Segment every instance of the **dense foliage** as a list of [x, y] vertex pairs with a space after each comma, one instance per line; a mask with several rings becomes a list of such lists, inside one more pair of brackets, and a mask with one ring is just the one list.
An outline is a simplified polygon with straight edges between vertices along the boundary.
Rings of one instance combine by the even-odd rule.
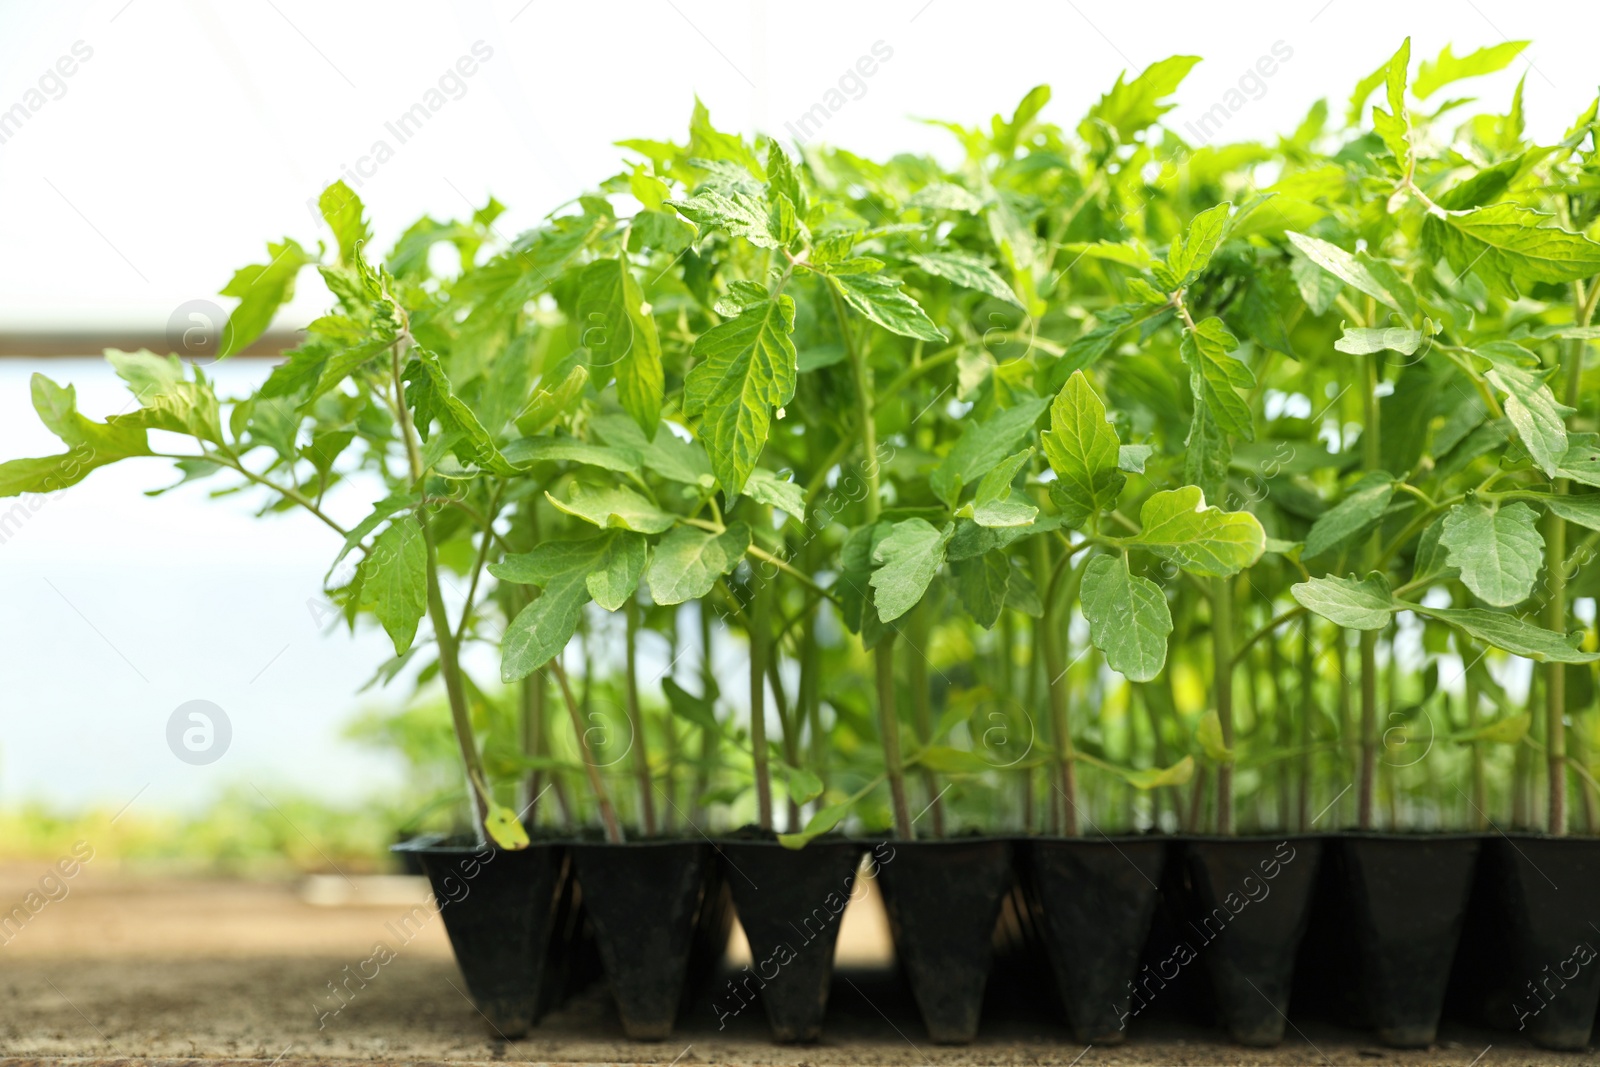
[[[717, 130], [697, 103], [686, 142], [626, 141], [626, 168], [513, 241], [498, 232], [499, 203], [458, 221], [419, 220], [378, 263], [360, 201], [338, 183], [320, 201], [335, 243], [314, 253], [287, 238], [223, 290], [240, 300], [223, 347], [236, 352], [262, 332], [304, 268], [316, 269], [337, 302], [253, 396], [219, 400], [202, 368], [146, 353], [109, 355], [141, 406], [98, 423], [77, 412], [72, 389], [35, 377], [35, 404], [68, 452], [0, 465], [4, 493], [55, 491], [108, 462], [153, 455], [175, 460], [184, 478], [266, 486], [270, 510], [306, 507], [343, 541], [328, 587], [351, 622], [370, 614], [394, 640], [380, 677], [442, 685], [478, 825], [504, 845], [526, 840], [518, 820], [652, 835], [755, 821], [796, 844], [839, 826], [927, 836], [965, 831], [1483, 826], [1492, 819], [1565, 831], [1569, 797], [1585, 831], [1597, 826], [1593, 547], [1600, 538], [1600, 392], [1589, 350], [1600, 283], [1600, 169], [1593, 104], [1557, 145], [1525, 138], [1520, 84], [1507, 112], [1474, 114], [1439, 89], [1511, 63], [1517, 43], [1409, 67], [1409, 43], [1357, 87], [1339, 127], [1322, 101], [1278, 143], [1189, 146], [1160, 121], [1194, 57], [1173, 57], [1113, 86], [1071, 131], [1043, 120], [1044, 86], [982, 129], [946, 124], [965, 152], [959, 164], [749, 141]], [[370, 487], [371, 511], [342, 522], [320, 504], [343, 481]], [[500, 687], [461, 669], [461, 646], [499, 646]], [[160, 452], [149, 430], [188, 435], [192, 450]]]

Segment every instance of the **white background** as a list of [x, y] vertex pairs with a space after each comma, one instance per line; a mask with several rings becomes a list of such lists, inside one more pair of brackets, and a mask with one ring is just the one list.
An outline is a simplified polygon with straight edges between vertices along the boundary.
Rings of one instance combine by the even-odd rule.
[[[880, 40], [894, 53], [825, 127], [820, 138], [876, 157], [905, 149], [956, 159], [953, 139], [916, 117], [983, 123], [1042, 81], [1055, 89], [1045, 117], [1069, 127], [1118, 76], [1175, 53], [1203, 55], [1166, 120], [1176, 131], [1214, 105], [1278, 41], [1294, 53], [1222, 130], [1221, 139], [1267, 138], [1291, 129], [1320, 96], [1341, 116], [1352, 85], [1412, 34], [1414, 62], [1453, 42], [1458, 54], [1512, 37], [1535, 41], [1510, 71], [1463, 86], [1501, 111], [1524, 73], [1531, 136], [1556, 138], [1595, 94], [1597, 11], [1589, 4], [1303, 2], [1196, 4], [929, 0], [787, 4], [688, 1], [345, 4], [304, 0], [141, 0], [49, 5], [0, 1], [0, 112], [13, 106], [80, 40], [94, 53], [0, 150], [0, 329], [111, 327], [161, 332], [177, 304], [214, 295], [238, 265], [262, 260], [264, 241], [288, 235], [313, 246], [318, 236], [306, 202], [383, 138], [396, 153], [359, 187], [383, 246], [419, 215], [462, 216], [492, 193], [512, 208], [499, 227], [510, 235], [617, 170], [622, 137], [680, 138], [696, 93], [722, 128], [781, 135]], [[394, 779], [395, 768], [337, 743], [338, 729], [362, 700], [354, 692], [386, 650], [380, 635], [323, 635], [308, 607], [336, 545], [332, 534], [307, 517], [252, 520], [245, 499], [212, 502], [190, 490], [152, 502], [139, 494], [170, 477], [156, 462], [108, 469], [46, 502], [0, 550], [0, 804], [27, 798], [118, 807], [147, 785], [140, 806], [194, 805], [225, 781], [352, 798]], [[0, 362], [0, 458], [59, 450], [31, 413], [26, 380], [35, 369], [78, 383], [83, 409], [100, 417], [124, 406], [118, 383], [95, 362]], [[191, 769], [166, 751], [165, 720], [178, 704], [195, 697], [218, 702], [233, 718], [234, 746], [215, 766]], [[479, 40], [494, 53], [416, 136], [401, 146], [384, 127], [417, 102]], [[307, 283], [280, 324], [301, 324], [319, 311], [324, 295]], [[238, 388], [266, 371], [259, 361], [218, 369]], [[333, 512], [353, 522], [368, 500], [334, 499]]]

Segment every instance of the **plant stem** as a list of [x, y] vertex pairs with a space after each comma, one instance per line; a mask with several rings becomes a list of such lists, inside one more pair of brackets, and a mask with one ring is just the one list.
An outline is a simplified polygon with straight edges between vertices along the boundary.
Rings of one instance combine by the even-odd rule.
[[[701, 698], [710, 707], [714, 707], [714, 698], [717, 691], [712, 653], [713, 645], [713, 629], [709, 598], [702, 598], [697, 604], [701, 657]], [[696, 771], [692, 809], [696, 814], [695, 823], [703, 822], [704, 814], [701, 799], [709, 789], [711, 770], [718, 748], [718, 737], [714, 731], [702, 729], [699, 766]]]
[[771, 581], [752, 573], [753, 596], [749, 609], [749, 632], [750, 732], [758, 811], [758, 825], [764, 830], [772, 829], [772, 796], [766, 728], [766, 708], [767, 660], [770, 638], [769, 622]]
[[[1361, 752], [1357, 804], [1359, 829], [1371, 830], [1376, 789], [1377, 705], [1377, 666], [1376, 661], [1377, 631], [1362, 630], [1359, 638], [1361, 678], [1360, 683], [1360, 735]], [[1380, 439], [1380, 411], [1377, 393], [1378, 377], [1378, 353], [1368, 353], [1364, 359], [1364, 415], [1361, 439], [1364, 469], [1370, 471], [1379, 469], [1381, 462]], [[1374, 531], [1368, 546], [1368, 562], [1375, 565], [1381, 550], [1378, 531]]]
[[568, 677], [558, 655], [550, 661], [549, 668], [556, 678], [573, 726], [581, 759], [597, 803], [608, 842], [614, 844], [624, 843], [625, 839], [607, 790], [588, 744], [586, 729], [578, 703], [573, 694]]
[[[424, 508], [415, 513], [425, 544], [425, 577], [427, 609], [439, 648], [440, 674], [444, 682], [453, 726], [476, 815], [475, 829], [480, 845], [487, 841], [485, 822], [490, 808], [489, 787], [473, 733], [458, 658], [458, 646], [452, 631], [439, 587], [437, 546]], [[392, 381], [395, 403], [414, 487], [421, 489], [425, 477], [416, 430], [403, 396], [402, 369], [398, 342], [391, 349]]]
[[[843, 300], [836, 283], [829, 281], [828, 287], [839, 331], [853, 370], [857, 396], [859, 430], [864, 457], [863, 468], [867, 483], [864, 505], [866, 521], [870, 526], [877, 523], [881, 507], [881, 486], [875, 422], [875, 400], [871, 372], [850, 328]], [[893, 669], [894, 631], [890, 628], [873, 648], [880, 727], [897, 837], [908, 839], [913, 835], [907, 802], [899, 742]]]
[[[1488, 829], [1487, 805], [1484, 756], [1481, 742], [1474, 742], [1470, 747], [1470, 783], [1473, 827], [1480, 832]], [[1469, 670], [1464, 683], [1464, 696], [1466, 705], [1468, 730], [1475, 730], [1480, 721], [1480, 697], [1476, 680]]]
[[[1234, 742], [1233, 701], [1233, 593], [1231, 581], [1225, 578], [1212, 578], [1212, 588], [1214, 675], [1215, 703], [1224, 746], [1232, 749]], [[1233, 768], [1231, 762], [1220, 762], [1217, 766], [1216, 801], [1216, 823], [1219, 834], [1230, 835], [1234, 834], [1233, 789]]]
[[625, 606], [626, 626], [625, 671], [625, 690], [626, 706], [632, 732], [635, 774], [640, 796], [641, 817], [645, 836], [652, 837], [657, 833], [657, 824], [644, 724], [639, 698], [636, 660], [640, 609], [636, 598], [631, 596]]
[[903, 763], [900, 748], [893, 674], [892, 635], [885, 635], [874, 651], [875, 673], [886, 774], [890, 787], [895, 833], [899, 839], [912, 839], [913, 832], [905, 788]]
[[[925, 747], [930, 743], [932, 734], [931, 703], [928, 668], [929, 627], [928, 623], [929, 603], [925, 600], [911, 612], [908, 646], [906, 657], [912, 707], [913, 726], [919, 745]], [[936, 774], [924, 765], [921, 775], [928, 800], [928, 809], [932, 819], [932, 836], [941, 839], [945, 834], [944, 814]]]

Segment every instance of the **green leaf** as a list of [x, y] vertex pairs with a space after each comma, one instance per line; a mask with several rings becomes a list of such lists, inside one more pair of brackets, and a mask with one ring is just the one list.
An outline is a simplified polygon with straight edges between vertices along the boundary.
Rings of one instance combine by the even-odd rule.
[[1538, 502], [1562, 519], [1593, 530], [1600, 531], [1600, 494], [1590, 494], [1582, 496], [1564, 495], [1539, 496]]
[[1154, 446], [1147, 444], [1120, 445], [1118, 457], [1118, 468], [1124, 472], [1133, 473], [1144, 473], [1146, 461], [1154, 451]]
[[563, 436], [519, 438], [505, 444], [502, 453], [507, 462], [521, 471], [537, 463], [552, 462], [564, 462], [581, 464], [621, 473], [637, 472], [643, 463], [640, 453], [631, 449], [594, 444]]
[[1120, 442], [1115, 429], [1106, 416], [1106, 409], [1082, 371], [1075, 371], [1051, 403], [1050, 428], [1040, 435], [1045, 459], [1058, 477], [1051, 494], [1061, 507], [1068, 526], [1076, 527], [1114, 506], [1126, 480], [1120, 469]]
[[1210, 760], [1217, 763], [1233, 763], [1235, 756], [1234, 751], [1224, 743], [1219, 714], [1213, 710], [1205, 712], [1197, 726], [1195, 737], [1203, 751]]
[[914, 766], [920, 766], [941, 775], [983, 774], [995, 770], [994, 765], [975, 752], [943, 745], [929, 745], [916, 754], [909, 763]]
[[666, 202], [701, 230], [720, 230], [737, 237], [742, 237], [759, 247], [773, 249], [780, 247], [781, 242], [771, 229], [767, 205], [755, 196], [735, 190], [704, 189], [687, 200], [670, 200]]
[[572, 486], [570, 500], [563, 501], [546, 492], [546, 498], [558, 509], [604, 529], [612, 528], [648, 534], [662, 533], [674, 525], [677, 519], [634, 490], [622, 485], [595, 487], [577, 483]]
[[795, 518], [804, 519], [804, 488], [797, 482], [781, 478], [773, 472], [759, 467], [752, 471], [744, 486], [744, 493], [757, 503], [777, 508]]
[[817, 775], [804, 769], [792, 768], [779, 764], [786, 790], [793, 801], [798, 804], [805, 804], [823, 794], [826, 785]]
[[1124, 82], [1124, 74], [1120, 74], [1114, 86], [1090, 109], [1084, 126], [1099, 122], [1110, 128], [1122, 144], [1134, 140], [1134, 135], [1148, 128], [1175, 105], [1162, 102], [1172, 95], [1192, 68], [1201, 61], [1201, 57], [1177, 55], [1153, 63], [1131, 82]]
[[1383, 328], [1367, 328], [1345, 327], [1341, 337], [1334, 344], [1335, 350], [1354, 355], [1364, 355], [1387, 350], [1399, 352], [1405, 355], [1414, 354], [1422, 342], [1423, 336], [1422, 331], [1395, 327]]
[[[633, 538], [623, 531], [610, 531], [586, 540], [546, 541], [527, 553], [508, 555], [488, 568], [491, 574], [505, 582], [540, 586], [543, 592], [516, 615], [502, 639], [501, 678], [506, 683], [517, 681], [543, 666], [560, 653], [575, 632], [584, 605], [591, 599], [591, 577], [616, 566], [617, 540]], [[613, 578], [601, 578], [598, 583], [609, 591]], [[642, 540], [639, 559], [642, 564]]]
[[796, 351], [791, 337], [794, 326], [794, 302], [784, 295], [745, 308], [738, 316], [712, 327], [696, 340], [692, 354], [696, 362], [685, 379], [684, 406], [687, 415], [701, 416], [701, 439], [707, 449], [718, 481], [730, 499], [741, 493], [767, 441], [772, 410], [791, 401], [797, 380]]
[[1197, 486], [1187, 486], [1180, 489], [1155, 493], [1145, 501], [1141, 509], [1142, 532], [1126, 542], [1146, 549], [1197, 575], [1227, 578], [1254, 564], [1265, 551], [1265, 533], [1259, 521], [1248, 512], [1225, 512], [1213, 506], [1206, 506], [1203, 493]]
[[718, 578], [732, 572], [750, 546], [751, 532], [746, 524], [736, 522], [719, 534], [683, 525], [673, 530], [655, 547], [648, 572], [648, 580], [652, 598], [658, 605], [671, 605], [705, 597], [710, 593]]
[[1389, 107], [1388, 111], [1375, 107], [1373, 111], [1374, 128], [1396, 159], [1402, 169], [1407, 169], [1412, 154], [1409, 139], [1409, 123], [1404, 96], [1410, 56], [1410, 38], [1407, 37], [1389, 63], [1385, 71], [1386, 97]]
[[617, 611], [632, 599], [646, 565], [648, 550], [646, 539], [641, 535], [624, 531], [618, 531], [595, 561], [586, 579], [586, 585], [592, 599], [604, 610]]
[[431, 425], [436, 419], [445, 434], [454, 438], [450, 450], [461, 461], [500, 475], [511, 475], [515, 471], [499, 451], [491, 436], [465, 402], [455, 394], [437, 355], [424, 348], [416, 347], [401, 377], [406, 384], [405, 401], [414, 412], [417, 433], [425, 441], [429, 438]]
[[396, 655], [402, 655], [411, 647], [420, 620], [426, 611], [426, 574], [427, 552], [423, 531], [416, 517], [408, 514], [395, 519], [376, 540], [360, 567], [362, 593], [372, 599], [374, 613], [392, 640]]
[[1159, 674], [1165, 663], [1168, 635], [1174, 629], [1167, 602], [1160, 587], [1148, 579], [1131, 574], [1126, 554], [1096, 556], [1087, 566], [1082, 580], [1081, 599], [1082, 610], [1090, 628], [1090, 641], [1105, 654], [1107, 665], [1135, 683], [1150, 681]]
[[589, 350], [591, 371], [605, 367], [609, 372], [598, 379], [601, 385], [611, 372], [616, 376], [618, 399], [624, 411], [631, 415], [648, 438], [653, 437], [659, 424], [663, 400], [664, 380], [661, 349], [654, 317], [645, 309], [642, 293], [625, 260], [619, 257], [596, 260], [585, 268], [580, 278], [577, 318], [582, 331], [582, 344]]
[[296, 242], [286, 237], [282, 243], [268, 245], [269, 263], [241, 268], [221, 291], [221, 295], [238, 298], [240, 302], [231, 314], [224, 329], [218, 358], [225, 358], [240, 352], [264, 333], [278, 309], [292, 298], [295, 279], [302, 267], [313, 261]]
[[1359, 630], [1381, 630], [1387, 626], [1392, 615], [1401, 605], [1393, 598], [1387, 579], [1378, 571], [1361, 580], [1336, 576], [1314, 577], [1291, 588], [1291, 595], [1302, 606], [1342, 627]]
[[562, 380], [551, 387], [542, 387], [535, 392], [524, 409], [514, 420], [519, 431], [530, 438], [546, 430], [557, 418], [574, 410], [589, 379], [588, 369], [581, 365], [574, 365]]
[[1034, 449], [1030, 446], [1004, 460], [980, 479], [974, 500], [956, 511], [957, 516], [972, 519], [981, 526], [996, 528], [1023, 526], [1031, 524], [1039, 509], [1023, 500], [1012, 499], [1012, 483], [1018, 472], [1033, 455]]
[[1205, 270], [1226, 229], [1231, 209], [1230, 202], [1222, 202], [1192, 217], [1184, 238], [1174, 238], [1169, 248], [1167, 259], [1167, 268], [1171, 275], [1172, 290], [1187, 287]]
[[932, 323], [918, 303], [901, 289], [904, 282], [878, 274], [835, 274], [829, 276], [846, 302], [871, 321], [896, 334], [931, 341], [943, 341], [946, 335]]
[[713, 734], [720, 734], [721, 728], [715, 717], [712, 702], [704, 698], [691, 694], [669, 676], [662, 679], [662, 688], [668, 699], [669, 707], [674, 714], [692, 724]]
[[879, 618], [886, 623], [902, 616], [917, 604], [944, 562], [945, 549], [955, 529], [952, 523], [940, 529], [917, 517], [893, 524], [888, 534], [872, 548], [872, 561], [876, 566], [870, 579]]
[[1411, 89], [1418, 99], [1424, 99], [1440, 88], [1457, 81], [1499, 71], [1509, 65], [1531, 42], [1527, 41], [1506, 41], [1500, 44], [1484, 47], [1462, 57], [1455, 56], [1450, 45], [1446, 44], [1436, 60], [1423, 60]]
[[1124, 780], [1138, 789], [1147, 791], [1156, 788], [1187, 785], [1193, 778], [1195, 770], [1194, 757], [1186, 755], [1176, 763], [1166, 768], [1128, 769], [1115, 767], [1115, 772]]
[[1553, 216], [1510, 201], [1504, 201], [1471, 210], [1430, 215], [1424, 221], [1423, 239], [1431, 247], [1439, 250], [1458, 274], [1475, 273], [1492, 288], [1510, 297], [1520, 296], [1521, 288], [1538, 283], [1564, 283], [1588, 278], [1600, 272], [1600, 244], [1581, 234], [1542, 224]]
[[1519, 744], [1528, 736], [1533, 717], [1527, 711], [1518, 714], [1507, 716], [1459, 733], [1452, 735], [1451, 740], [1461, 744], [1468, 744], [1478, 742], [1513, 745]]
[[1450, 564], [1460, 570], [1463, 583], [1479, 598], [1494, 606], [1509, 606], [1522, 602], [1532, 593], [1543, 559], [1544, 543], [1537, 527], [1537, 513], [1525, 504], [1516, 502], [1495, 509], [1474, 501], [1454, 506], [1444, 517], [1440, 543], [1447, 551]]
[[369, 240], [371, 236], [361, 199], [340, 179], [325, 188], [318, 200], [319, 210], [335, 235], [341, 264], [352, 264], [358, 247]]
[[1382, 518], [1395, 492], [1395, 478], [1386, 471], [1370, 471], [1353, 485], [1340, 502], [1323, 513], [1313, 525], [1306, 538], [1303, 558], [1310, 559], [1348, 543], [1369, 530]]
[[[1538, 373], [1503, 361], [1497, 361], [1486, 373], [1487, 382], [1506, 396], [1504, 412], [1537, 466], [1550, 478], [1555, 478], [1569, 446], [1565, 420], [1574, 410], [1558, 402], [1549, 386]], [[1479, 348], [1480, 355], [1488, 346]]]
[[1541, 662], [1586, 663], [1600, 659], [1600, 653], [1588, 653], [1578, 650], [1580, 634], [1562, 635], [1525, 622], [1513, 615], [1476, 608], [1464, 609], [1431, 608], [1415, 604], [1406, 604], [1411, 611], [1440, 620], [1476, 639], [1505, 651]]
[[991, 550], [978, 555], [959, 560], [950, 560], [950, 568], [957, 594], [963, 606], [976, 622], [985, 629], [993, 628], [1005, 606], [1012, 566], [1003, 551]]
[[1051, 404], [1049, 398], [1028, 396], [980, 423], [967, 422], [961, 436], [929, 478], [930, 485], [948, 507], [954, 508], [963, 488], [991, 470], [1007, 456], [1013, 454], [1029, 435], [1043, 410]]
[[1020, 308], [1021, 304], [1011, 287], [994, 271], [987, 261], [971, 254], [959, 252], [931, 252], [910, 257], [911, 261], [929, 274], [943, 278]]
[[1600, 486], [1600, 435], [1588, 433], [1584, 434], [1569, 434], [1569, 444], [1558, 469], [1558, 476], [1592, 486]]
[[1255, 439], [1249, 404], [1236, 390], [1252, 388], [1256, 378], [1245, 364], [1231, 355], [1239, 344], [1218, 318], [1209, 317], [1183, 333], [1180, 345], [1181, 355], [1190, 371], [1191, 391], [1197, 404], [1204, 404], [1224, 433], [1247, 441]]
[[1334, 277], [1396, 311], [1405, 312], [1401, 300], [1364, 265], [1353, 256], [1337, 246], [1317, 238], [1290, 231], [1284, 236], [1312, 262]]
[[786, 833], [778, 834], [778, 841], [783, 847], [793, 850], [803, 849], [812, 839], [830, 832], [848, 815], [857, 801], [853, 798], [842, 802], [819, 809], [809, 819], [803, 831], [796, 833]]

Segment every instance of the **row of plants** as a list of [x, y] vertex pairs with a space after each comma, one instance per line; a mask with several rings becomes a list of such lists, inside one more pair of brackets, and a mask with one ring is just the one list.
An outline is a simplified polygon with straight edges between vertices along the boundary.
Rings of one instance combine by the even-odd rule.
[[[1442, 91], [1514, 62], [1522, 42], [1411, 64], [1408, 41], [1334, 112], [1324, 100], [1278, 142], [1190, 146], [1160, 122], [1196, 57], [1174, 56], [1114, 85], [1072, 129], [1045, 120], [1046, 86], [981, 127], [941, 122], [962, 148], [958, 163], [751, 140], [719, 130], [697, 101], [686, 141], [626, 140], [624, 168], [513, 239], [502, 234], [498, 201], [461, 220], [420, 219], [379, 260], [362, 202], [340, 182], [321, 196], [332, 243], [277, 242], [222, 290], [239, 300], [221, 342], [226, 357], [258, 338], [309, 268], [335, 302], [249, 396], [219, 398], [203, 368], [149, 353], [109, 353], [138, 407], [98, 422], [78, 411], [72, 388], [35, 376], [34, 406], [68, 451], [0, 465], [0, 493], [55, 492], [110, 462], [156, 456], [219, 496], [260, 490], [264, 514], [303, 508], [340, 544], [326, 583], [351, 626], [372, 617], [395, 644], [378, 679], [444, 692], [474, 835], [505, 850], [595, 830], [611, 845], [742, 827], [794, 850], [840, 830], [910, 840], [1024, 834], [1074, 838], [1150, 828], [1196, 833], [1514, 827], [1593, 833], [1600, 816], [1594, 637], [1600, 473], [1592, 322], [1600, 291], [1595, 105], [1550, 146], [1526, 138], [1521, 82], [1503, 114]], [[499, 656], [498, 681], [462, 668], [482, 644]], [[346, 517], [323, 504], [361, 492], [371, 507]]]

